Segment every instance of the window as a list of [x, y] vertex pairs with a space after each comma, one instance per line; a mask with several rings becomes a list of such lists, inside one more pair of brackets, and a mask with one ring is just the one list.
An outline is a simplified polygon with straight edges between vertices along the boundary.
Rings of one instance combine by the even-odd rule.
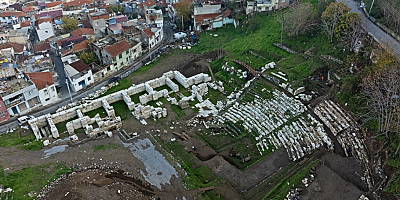
[[119, 57], [120, 60], [122, 58], [122, 54], [120, 54]]
[[46, 98], [45, 101], [49, 101], [50, 99], [51, 98]]
[[121, 66], [125, 65], [124, 64], [124, 62], [121, 62]]
[[281, 2], [285, 2], [285, 0], [281, 0]]
[[97, 22], [96, 21], [95, 26], [98, 26], [100, 24]]
[[88, 77], [88, 81], [92, 80], [91, 79], [91, 77]]
[[45, 33], [48, 33], [48, 31], [45, 31]]
[[134, 49], [134, 53], [136, 53], [136, 49]]
[[127, 56], [129, 54], [129, 50], [127, 50], [126, 53]]
[[126, 58], [127, 64], [129, 62], [128, 58]]
[[5, 117], [5, 111], [0, 111], [0, 116], [1, 118]]
[[48, 95], [48, 90], [46, 90], [48, 89], [44, 90], [44, 94], [47, 95]]
[[52, 89], [53, 93], [55, 91], [55, 87], [53, 85]]

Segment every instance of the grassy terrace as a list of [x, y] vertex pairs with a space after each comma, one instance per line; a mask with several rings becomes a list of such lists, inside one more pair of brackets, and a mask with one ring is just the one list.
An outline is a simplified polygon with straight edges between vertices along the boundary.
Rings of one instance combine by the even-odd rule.
[[53, 181], [62, 175], [67, 172], [71, 172], [71, 169], [65, 167], [61, 164], [57, 163], [58, 164], [54, 164], [48, 163], [50, 164], [46, 164], [38, 166], [25, 168], [20, 171], [17, 171], [5, 174], [2, 166], [0, 166], [0, 183], [4, 185], [4, 189], [9, 187], [13, 189], [14, 191], [11, 199], [27, 200], [36, 199], [33, 197], [29, 197], [27, 193], [33, 192], [31, 191], [37, 192], [51, 181]]

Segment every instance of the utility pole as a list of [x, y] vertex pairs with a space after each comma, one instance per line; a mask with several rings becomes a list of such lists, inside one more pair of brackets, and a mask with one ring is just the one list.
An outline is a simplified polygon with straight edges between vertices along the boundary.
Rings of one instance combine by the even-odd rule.
[[70, 90], [68, 82], [68, 79], [66, 79], [66, 83], [68, 90], [71, 102], [72, 104], [73, 102], [73, 101]]
[[371, 11], [375, 0], [373, 0], [368, 14], [369, 16]]

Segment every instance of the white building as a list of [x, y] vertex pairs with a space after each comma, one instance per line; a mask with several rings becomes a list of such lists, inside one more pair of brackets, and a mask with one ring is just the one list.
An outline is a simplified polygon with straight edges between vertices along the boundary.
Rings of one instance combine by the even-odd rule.
[[53, 24], [52, 26], [51, 22], [44, 22], [38, 25], [37, 33], [40, 41], [45, 41], [46, 39], [51, 37], [54, 36]]
[[55, 87], [54, 81], [51, 71], [45, 72], [25, 73], [26, 76], [35, 84], [37, 89], [38, 89], [40, 102], [41, 102], [43, 106], [53, 103], [57, 102], [59, 99], [56, 88]]
[[78, 59], [73, 61], [69, 60], [64, 64], [64, 69], [66, 73], [69, 82], [69, 86], [72, 90], [72, 91], [76, 92], [93, 83], [94, 83], [91, 67], [82, 61]]

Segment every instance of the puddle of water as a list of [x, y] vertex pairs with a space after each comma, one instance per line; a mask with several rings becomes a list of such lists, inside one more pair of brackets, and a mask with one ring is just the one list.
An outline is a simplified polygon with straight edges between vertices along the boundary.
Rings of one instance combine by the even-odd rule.
[[68, 147], [68, 145], [61, 145], [59, 146], [55, 146], [49, 149], [44, 151], [45, 155], [41, 158], [44, 159], [48, 158], [52, 155], [56, 153], [62, 152], [66, 150], [66, 147]]
[[156, 150], [154, 146], [148, 138], [140, 139], [136, 142], [132, 144], [133, 143], [125, 143], [121, 141], [124, 146], [130, 149], [133, 155], [141, 161], [142, 161], [146, 168], [146, 172], [140, 171], [140, 172], [144, 177], [146, 181], [160, 189], [162, 185], [167, 183], [170, 184], [170, 179], [174, 176], [178, 177], [178, 173], [168, 162], [163, 155]]

